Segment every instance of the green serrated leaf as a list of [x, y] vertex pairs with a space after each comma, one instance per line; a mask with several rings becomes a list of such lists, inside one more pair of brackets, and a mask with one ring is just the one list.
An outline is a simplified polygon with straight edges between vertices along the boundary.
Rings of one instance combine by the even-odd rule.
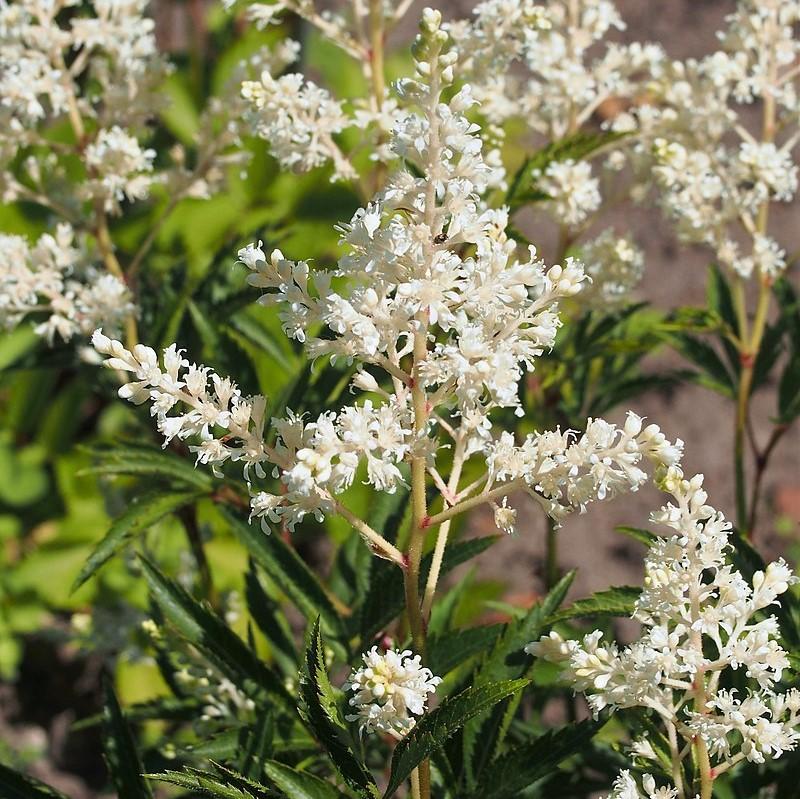
[[439, 707], [423, 716], [413, 729], [396, 747], [392, 759], [392, 768], [389, 784], [384, 794], [384, 799], [391, 797], [417, 766], [439, 748], [471, 719], [482, 714], [503, 700], [524, 688], [530, 681], [525, 679], [489, 683], [469, 688], [457, 695], [446, 699]]
[[778, 416], [781, 423], [787, 424], [793, 421], [800, 413], [800, 351], [788, 359], [779, 383], [778, 394]]
[[319, 620], [316, 620], [311, 631], [305, 659], [305, 669], [301, 677], [300, 691], [304, 707], [303, 714], [312, 732], [322, 745], [341, 776], [354, 790], [378, 798], [380, 794], [372, 776], [361, 761], [356, 757], [348, 741], [348, 732], [340, 720], [337, 702], [325, 666]]
[[100, 475], [135, 475], [148, 476], [161, 479], [165, 478], [183, 486], [196, 488], [202, 491], [211, 491], [216, 481], [211, 475], [182, 458], [154, 447], [134, 444], [127, 444], [123, 446], [105, 446], [89, 447], [85, 449], [97, 462], [85, 471]]
[[[135, 704], [126, 708], [123, 712], [124, 717], [127, 723], [152, 720], [191, 721], [195, 719], [202, 707], [200, 700], [194, 698], [176, 699], [169, 697], [161, 697], [149, 701]], [[102, 723], [104, 719], [103, 712], [78, 720], [71, 726], [71, 730], [78, 731], [92, 727]]]
[[250, 728], [243, 731], [239, 738], [242, 742], [239, 770], [244, 777], [251, 779], [257, 779], [261, 777], [264, 761], [272, 755], [275, 732], [275, 714], [268, 708], [259, 714], [259, 718]]
[[431, 635], [428, 639], [426, 647], [426, 664], [435, 675], [443, 676], [475, 655], [483, 651], [493, 644], [505, 626], [501, 624], [468, 628], [463, 630], [456, 630], [438, 635]]
[[267, 594], [260, 581], [255, 565], [251, 560], [245, 580], [245, 595], [249, 612], [259, 629], [270, 644], [272, 655], [279, 666], [287, 675], [295, 676], [297, 671], [298, 656], [286, 621], [280, 612], [278, 603]]
[[284, 686], [283, 682], [207, 605], [199, 603], [180, 586], [167, 578], [147, 558], [140, 556], [143, 572], [153, 599], [161, 610], [166, 620], [191, 644], [197, 648], [216, 664], [218, 668], [241, 687], [252, 692], [262, 689], [266, 691], [294, 715], [296, 701]]
[[763, 385], [769, 379], [771, 371], [778, 359], [785, 352], [784, 333], [784, 327], [779, 323], [772, 325], [766, 325], [754, 364], [751, 388], [751, 393]]
[[148, 783], [143, 776], [144, 770], [141, 763], [134, 738], [120, 707], [110, 679], [106, 678], [104, 688], [105, 699], [104, 706], [104, 723], [103, 748], [111, 779], [116, 789], [118, 799], [152, 799], [152, 792]]
[[723, 272], [715, 263], [708, 268], [707, 289], [706, 295], [708, 308], [716, 313], [719, 317], [734, 333], [739, 334], [738, 321], [733, 302], [731, 290]]
[[184, 492], [155, 492], [143, 494], [134, 498], [126, 510], [114, 521], [104, 537], [97, 545], [81, 569], [72, 586], [73, 592], [85, 583], [115, 555], [128, 545], [134, 537], [144, 532], [163, 518], [197, 499], [201, 495], [194, 491]]
[[729, 397], [733, 397], [735, 392], [735, 382], [733, 377], [726, 366], [712, 346], [698, 338], [688, 334], [674, 334], [672, 338], [673, 344], [680, 353], [703, 371], [703, 376], [709, 378], [702, 384]]
[[265, 534], [259, 525], [251, 524], [225, 508], [222, 513], [236, 536], [267, 575], [291, 600], [300, 612], [311, 622], [320, 615], [327, 631], [338, 638], [343, 637], [344, 622], [327, 591], [316, 576], [295, 551], [277, 534]]
[[539, 637], [562, 602], [575, 577], [575, 571], [571, 571], [560, 580], [540, 603], [535, 604], [523, 618], [507, 623], [504, 632], [479, 668], [475, 676], [475, 684], [482, 684], [501, 679], [509, 679], [518, 677], [525, 672], [532, 660], [523, 652], [525, 646]]
[[[474, 684], [481, 685], [496, 680], [528, 677], [534, 661], [523, 651], [525, 646], [540, 636], [563, 601], [575, 577], [575, 570], [562, 577], [541, 602], [534, 605], [523, 617], [508, 622], [504, 631], [478, 668], [473, 678]], [[496, 753], [506, 734], [515, 705], [513, 699], [508, 707], [498, 707], [489, 715], [471, 722], [465, 729], [462, 750], [468, 784], [473, 781]], [[479, 741], [492, 741], [494, 745], [482, 747], [477, 751]]]
[[264, 763], [264, 771], [269, 780], [290, 799], [343, 799], [344, 795], [340, 792], [330, 783], [313, 775], [298, 770], [274, 760], [269, 760]]
[[507, 799], [518, 796], [522, 790], [557, 771], [559, 764], [570, 756], [580, 753], [605, 722], [588, 720], [554, 730], [550, 730], [538, 737], [520, 744], [501, 756], [486, 768], [473, 795], [474, 799]]
[[214, 799], [272, 799], [271, 792], [266, 787], [248, 780], [242, 776], [214, 764], [218, 773], [214, 774], [187, 767], [183, 772], [171, 771], [146, 775], [148, 779], [156, 780], [177, 786]]
[[568, 607], [554, 614], [550, 619], [550, 624], [569, 619], [580, 617], [615, 616], [632, 616], [635, 607], [635, 603], [641, 592], [641, 588], [630, 586], [621, 586], [608, 589], [598, 592], [587, 598], [576, 601]]
[[69, 799], [64, 794], [40, 781], [16, 771], [0, 763], [0, 795], [5, 799]]

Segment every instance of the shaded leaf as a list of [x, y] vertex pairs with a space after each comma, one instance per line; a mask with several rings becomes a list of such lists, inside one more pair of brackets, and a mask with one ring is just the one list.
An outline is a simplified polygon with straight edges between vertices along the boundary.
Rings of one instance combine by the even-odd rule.
[[340, 719], [337, 702], [325, 666], [319, 621], [316, 621], [311, 631], [305, 659], [305, 669], [301, 677], [300, 691], [304, 706], [304, 716], [310, 728], [319, 741], [344, 780], [355, 790], [376, 797], [380, 794], [370, 773], [355, 755], [348, 741], [348, 733]]
[[507, 194], [506, 200], [513, 208], [525, 203], [548, 199], [548, 195], [537, 188], [537, 174], [545, 170], [548, 165], [553, 162], [570, 160], [579, 161], [585, 159], [601, 147], [623, 138], [625, 134], [614, 132], [606, 132], [592, 133], [580, 132], [563, 139], [550, 143], [526, 159], [513, 178]]
[[473, 795], [477, 799], [505, 799], [518, 796], [520, 791], [558, 770], [558, 765], [565, 759], [582, 751], [605, 722], [588, 720], [556, 729], [551, 729], [540, 736], [516, 746], [498, 758], [486, 768]]
[[428, 638], [426, 649], [426, 664], [435, 675], [443, 676], [474, 655], [483, 651], [493, 644], [503, 629], [505, 625], [495, 624], [494, 625], [480, 626], [444, 633], [440, 635], [433, 635]]
[[156, 780], [187, 789], [195, 793], [215, 799], [272, 799], [271, 792], [264, 786], [249, 780], [244, 777], [214, 764], [218, 772], [214, 774], [188, 767], [183, 772], [171, 771], [146, 775], [148, 779]]
[[446, 699], [440, 706], [422, 717], [411, 731], [396, 747], [392, 759], [392, 769], [389, 783], [383, 799], [393, 795], [400, 785], [410, 776], [411, 772], [471, 719], [494, 707], [497, 703], [521, 690], [530, 682], [526, 679], [489, 683], [469, 688], [457, 695]]
[[[393, 564], [383, 563], [382, 568], [374, 573], [362, 613], [361, 634], [363, 644], [367, 642], [402, 612], [404, 607], [403, 579], [400, 570]], [[445, 575], [460, 565], [478, 556], [499, 540], [501, 536], [486, 536], [453, 543], [446, 549], [441, 568], [441, 576]], [[429, 552], [423, 559], [420, 572], [420, 584], [424, 585], [432, 560], [432, 556]]]
[[649, 548], [658, 539], [657, 535], [647, 529], [621, 525], [615, 528], [616, 531], [635, 539]]
[[280, 535], [264, 533], [260, 526], [251, 524], [227, 509], [222, 509], [223, 515], [237, 537], [268, 576], [290, 599], [300, 612], [310, 621], [321, 615], [327, 630], [338, 637], [342, 636], [344, 627], [343, 620], [333, 604], [329, 595], [316, 576], [292, 547], [287, 544]]
[[216, 480], [204, 469], [195, 467], [185, 459], [155, 447], [132, 444], [121, 446], [95, 446], [84, 449], [96, 460], [86, 471], [103, 476], [124, 475], [138, 475], [165, 478], [188, 487], [193, 487], [203, 491], [211, 491]]
[[111, 779], [116, 789], [118, 799], [153, 799], [149, 784], [143, 776], [144, 770], [141, 763], [134, 738], [120, 707], [110, 679], [106, 678], [104, 682], [104, 723], [103, 748]]
[[134, 498], [124, 512], [115, 519], [104, 537], [97, 545], [81, 569], [72, 586], [72, 591], [76, 590], [86, 582], [116, 554], [122, 550], [135, 536], [145, 532], [153, 525], [168, 515], [196, 500], [201, 495], [196, 492], [183, 491], [166, 493], [160, 492], [145, 493]]
[[630, 586], [620, 586], [597, 592], [591, 596], [577, 601], [568, 607], [554, 614], [549, 621], [553, 623], [578, 617], [617, 616], [632, 616], [636, 602], [641, 592], [641, 588]]
[[33, 778], [16, 771], [0, 763], [0, 795], [5, 799], [69, 799], [65, 795], [50, 786]]
[[293, 712], [297, 702], [284, 686], [283, 682], [207, 605], [199, 603], [181, 587], [164, 576], [148, 559], [139, 556], [152, 597], [163, 613], [166, 620], [190, 643], [201, 651], [231, 679], [246, 690], [250, 681], [249, 692], [262, 688]]
[[271, 782], [291, 799], [342, 799], [343, 795], [330, 783], [315, 776], [292, 768], [277, 761], [271, 760], [264, 763], [264, 771]]

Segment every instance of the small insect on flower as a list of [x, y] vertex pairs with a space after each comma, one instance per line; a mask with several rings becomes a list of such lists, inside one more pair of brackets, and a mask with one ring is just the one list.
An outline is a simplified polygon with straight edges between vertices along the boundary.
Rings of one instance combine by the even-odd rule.
[[362, 656], [364, 666], [353, 671], [344, 685], [344, 690], [354, 692], [348, 703], [355, 711], [346, 717], [347, 721], [358, 722], [361, 733], [375, 731], [388, 733], [399, 740], [411, 730], [416, 722], [415, 716], [420, 716], [425, 712], [428, 694], [434, 693], [442, 679], [433, 675], [430, 669], [422, 666], [420, 656], [412, 654], [411, 650], [389, 650], [382, 654], [376, 645]]

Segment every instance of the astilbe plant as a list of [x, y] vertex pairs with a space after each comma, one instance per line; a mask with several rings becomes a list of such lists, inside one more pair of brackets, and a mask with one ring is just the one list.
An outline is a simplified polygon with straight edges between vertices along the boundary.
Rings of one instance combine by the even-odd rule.
[[[547, 398], [532, 408], [541, 430], [512, 430], [531, 408], [530, 377], [575, 329], [575, 345], [622, 319], [644, 262], [630, 236], [609, 230], [587, 237], [608, 202], [593, 158], [624, 183], [625, 198], [641, 197], [653, 182], [682, 236], [709, 244], [734, 275], [729, 343], [742, 355], [737, 432], [745, 418], [772, 285], [787, 259], [767, 233], [769, 207], [795, 193], [794, 133], [776, 145], [780, 117], [794, 111], [796, 3], [745, 0], [729, 23], [727, 50], [698, 63], [670, 63], [659, 46], [605, 42], [624, 23], [607, 0], [481, 2], [471, 18], [444, 24], [440, 12], [426, 8], [412, 50], [414, 75], [387, 86], [384, 39], [411, 5], [354, 1], [344, 13], [321, 12], [311, 0], [247, 4], [247, 18], [263, 30], [294, 13], [360, 64], [363, 96], [343, 98], [290, 68], [301, 48], [288, 37], [261, 50], [237, 71], [230, 101], [209, 103], [190, 160], [182, 147], [156, 152], [158, 85], [170, 69], [158, 53], [144, 2], [0, 1], [0, 112], [19, 144], [1, 150], [6, 200], [36, 203], [60, 224], [34, 242], [12, 235], [0, 239], [0, 320], [11, 328], [37, 316], [35, 332], [49, 341], [86, 337], [120, 383], [119, 396], [149, 410], [167, 453], [136, 446], [99, 453], [99, 471], [169, 482], [135, 497], [96, 548], [75, 581], [81, 587], [132, 539], [174, 512], [185, 526], [200, 576], [164, 577], [147, 542], [135, 568], [147, 584], [153, 606], [140, 632], [173, 696], [122, 711], [109, 684], [103, 721], [110, 774], [121, 796], [151, 797], [150, 779], [172, 783], [194, 794], [231, 797], [390, 797], [406, 784], [413, 798], [581, 796], [611, 788], [613, 799], [712, 799], [742, 775], [756, 792], [789, 784], [767, 768], [777, 758], [796, 771], [800, 695], [786, 685], [797, 635], [791, 571], [783, 559], [765, 566], [706, 500], [702, 475], [686, 480], [681, 469], [683, 446], [630, 410], [621, 425], [581, 412], [593, 391], [584, 381], [576, 406], [551, 421]], [[287, 397], [250, 393], [250, 375], [225, 377], [216, 336], [202, 338], [214, 369], [180, 346], [179, 323], [152, 324], [146, 295], [136, 296], [138, 273], [179, 201], [220, 194], [247, 155], [240, 139], [246, 130], [264, 142], [280, 167], [297, 174], [322, 169], [361, 200], [361, 208], [336, 227], [343, 254], [328, 268], [255, 242], [238, 250], [239, 269], [309, 366]], [[673, 497], [651, 520], [669, 534], [635, 533], [648, 547], [643, 591], [610, 589], [558, 613], [573, 577], [550, 571], [551, 593], [500, 625], [460, 626], [456, 607], [472, 584], [465, 580], [437, 603], [444, 574], [494, 543], [495, 538], [457, 540], [452, 525], [480, 505], [491, 508], [498, 531], [516, 533], [518, 501], [528, 498], [549, 519], [551, 542], [568, 515], [650, 483]], [[245, 583], [246, 620], [237, 595], [217, 595], [202, 542], [203, 524], [233, 532], [250, 557]], [[324, 584], [288, 542], [317, 526], [334, 522], [347, 532]], [[111, 221], [165, 189], [162, 209], [128, 258], [119, 258]], [[644, 629], [633, 644], [604, 643], [600, 629], [575, 641], [569, 619], [631, 612]], [[514, 226], [513, 214], [527, 207], [543, 211], [557, 229], [556, 259], [544, 259]], [[542, 733], [543, 719], [562, 696], [547, 678], [547, 662], [559, 664], [563, 681], [585, 696], [594, 719], [575, 722], [583, 706], [567, 698], [572, 723]], [[504, 160], [505, 128], [521, 122], [549, 142], [509, 177]], [[758, 141], [739, 124], [729, 104], [763, 99], [764, 133]], [[318, 404], [301, 395], [315, 370], [350, 388], [351, 400], [329, 391]], [[174, 722], [153, 749], [134, 743], [130, 726], [150, 718]], [[0, 786], [26, 798], [48, 790], [0, 766]], [[742, 282], [752, 275], [760, 282], [759, 304], [750, 328]], [[611, 101], [630, 106], [599, 131], [591, 129], [598, 110]], [[594, 735], [612, 712], [619, 721], [612, 750]], [[741, 257], [729, 228], [741, 224], [752, 240], [752, 252]], [[560, 369], [599, 371], [578, 351]], [[162, 353], [138, 340], [140, 317], [152, 343], [165, 342]], [[609, 391], [608, 408], [635, 392]], [[307, 641], [299, 653], [294, 638], [304, 621]], [[200, 586], [205, 604], [179, 583]], [[702, 127], [685, 118], [701, 109]], [[348, 149], [353, 127], [362, 139]]]

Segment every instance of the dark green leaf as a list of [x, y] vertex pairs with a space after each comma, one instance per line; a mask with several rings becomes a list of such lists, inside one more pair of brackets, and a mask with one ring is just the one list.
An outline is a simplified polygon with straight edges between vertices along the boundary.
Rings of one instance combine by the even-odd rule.
[[214, 799], [272, 799], [270, 791], [265, 787], [227, 770], [217, 767], [219, 773], [214, 774], [187, 767], [183, 772], [171, 771], [146, 775], [150, 779], [168, 783]]
[[429, 636], [427, 643], [426, 663], [435, 675], [443, 676], [475, 655], [483, 651], [496, 641], [504, 626], [499, 624], [480, 626]]
[[616, 531], [635, 539], [649, 548], [656, 541], [657, 537], [654, 533], [648, 530], [629, 526], [622, 525], [615, 527]]
[[138, 753], [133, 735], [124, 717], [110, 680], [106, 677], [104, 689], [105, 696], [103, 748], [111, 779], [116, 789], [118, 799], [152, 799], [152, 793], [149, 785], [143, 776], [144, 771]]
[[69, 799], [65, 795], [53, 788], [33, 778], [16, 771], [0, 763], [0, 795], [5, 799]]
[[721, 269], [715, 264], [709, 267], [708, 272], [706, 297], [709, 309], [716, 313], [723, 322], [729, 327], [731, 331], [738, 335], [738, 321], [733, 302], [731, 291], [727, 281]]
[[[371, 580], [370, 590], [365, 601], [362, 613], [362, 642], [366, 643], [403, 611], [404, 603], [403, 581], [401, 571], [394, 564], [384, 563], [379, 571], [375, 571]], [[501, 538], [497, 536], [486, 536], [453, 543], [446, 549], [441, 568], [441, 576], [445, 575], [460, 565], [479, 555]], [[430, 552], [423, 560], [421, 567], [421, 585], [426, 580], [432, 560]]]
[[778, 396], [778, 409], [780, 422], [788, 424], [800, 414], [800, 350], [789, 358], [784, 369], [779, 385]]
[[619, 586], [598, 592], [587, 598], [576, 601], [568, 607], [554, 614], [550, 619], [551, 624], [557, 622], [578, 617], [617, 616], [631, 616], [635, 607], [635, 603], [641, 592], [641, 588], [629, 586]]
[[439, 707], [423, 716], [413, 729], [396, 747], [392, 759], [392, 769], [389, 784], [383, 798], [391, 797], [418, 765], [440, 747], [458, 730], [471, 719], [489, 710], [499, 702], [521, 690], [530, 682], [526, 679], [487, 683], [469, 688], [456, 696], [447, 698]]
[[541, 602], [534, 605], [526, 615], [520, 619], [508, 622], [502, 635], [479, 668], [475, 678], [476, 684], [484, 684], [495, 680], [516, 678], [524, 674], [531, 663], [530, 657], [524, 653], [524, 647], [539, 637], [562, 602], [574, 579], [576, 573], [571, 571], [561, 579]]
[[277, 602], [266, 593], [261, 583], [254, 563], [251, 558], [250, 566], [245, 579], [245, 593], [248, 610], [259, 629], [270, 644], [272, 656], [287, 675], [295, 676], [297, 671], [298, 655], [291, 637], [291, 632]]
[[95, 548], [81, 569], [72, 586], [74, 592], [87, 581], [116, 554], [124, 548], [135, 536], [145, 532], [153, 525], [163, 518], [197, 499], [201, 495], [194, 491], [164, 493], [160, 492], [147, 493], [137, 496], [120, 516], [115, 519], [104, 537]]
[[275, 714], [268, 708], [261, 713], [255, 723], [239, 736], [243, 741], [239, 770], [244, 777], [251, 779], [257, 779], [261, 777], [264, 761], [272, 755], [273, 743], [275, 732]]
[[153, 599], [164, 614], [165, 619], [192, 645], [196, 647], [218, 666], [230, 679], [251, 692], [257, 689], [263, 689], [276, 698], [288, 709], [294, 712], [296, 702], [279, 677], [259, 659], [257, 655], [207, 606], [196, 601], [181, 587], [164, 576], [149, 560], [140, 556], [143, 571]]
[[[575, 572], [571, 571], [562, 578], [541, 601], [535, 605], [523, 616], [508, 623], [504, 631], [479, 667], [473, 679], [475, 685], [480, 685], [496, 680], [529, 677], [534, 660], [524, 652], [524, 647], [539, 637], [548, 625], [549, 621], [563, 601], [575, 577]], [[481, 771], [496, 754], [503, 741], [516, 706], [513, 698], [507, 705], [497, 707], [489, 715], [471, 722], [464, 731], [463, 754], [468, 782], [480, 775]], [[479, 744], [491, 740], [492, 746]]]
[[231, 511], [223, 510], [223, 514], [233, 531], [254, 559], [274, 583], [286, 594], [301, 613], [310, 621], [321, 615], [327, 630], [336, 636], [342, 636], [344, 627], [342, 618], [334, 606], [329, 595], [316, 576], [295, 551], [278, 534], [266, 535], [259, 525], [250, 524]]
[[306, 652], [306, 667], [301, 677], [300, 691], [304, 706], [304, 716], [310, 728], [324, 748], [333, 763], [343, 778], [354, 790], [376, 797], [380, 795], [371, 774], [355, 755], [348, 741], [348, 732], [341, 721], [337, 702], [325, 666], [319, 621], [316, 621], [311, 631], [309, 643]]
[[264, 770], [270, 781], [290, 799], [343, 799], [343, 795], [330, 783], [315, 776], [292, 768], [277, 761], [272, 760], [264, 763]]
[[751, 393], [764, 384], [768, 379], [771, 371], [778, 359], [784, 351], [784, 328], [779, 324], [766, 326], [755, 361], [751, 389]]
[[473, 795], [477, 799], [505, 799], [518, 796], [522, 790], [556, 771], [563, 760], [582, 751], [604, 723], [588, 720], [554, 730], [550, 730], [538, 737], [520, 744], [501, 756], [486, 768]]
[[214, 478], [201, 468], [197, 468], [185, 459], [154, 447], [132, 444], [121, 446], [99, 446], [86, 449], [96, 462], [86, 470], [99, 475], [141, 475], [164, 479], [188, 487], [193, 487], [203, 491], [210, 491], [214, 485]]
[[526, 159], [513, 178], [505, 200], [514, 208], [528, 202], [536, 202], [549, 197], [537, 187], [538, 174], [544, 171], [551, 162], [571, 160], [578, 161], [585, 159], [600, 148], [622, 138], [626, 134], [611, 132], [590, 133], [580, 132], [566, 138], [550, 143]]
[[[155, 720], [190, 721], [196, 718], [202, 706], [201, 701], [195, 698], [175, 699], [169, 696], [156, 699], [130, 706], [123, 711], [124, 718], [129, 723], [140, 721]], [[76, 721], [70, 728], [74, 731], [83, 730], [102, 723], [104, 719], [104, 714], [100, 713]]]
[[709, 380], [704, 381], [704, 385], [727, 396], [732, 397], [735, 391], [734, 380], [728, 369], [712, 346], [698, 338], [687, 334], [673, 334], [672, 340], [677, 350], [693, 363], [698, 366]]

